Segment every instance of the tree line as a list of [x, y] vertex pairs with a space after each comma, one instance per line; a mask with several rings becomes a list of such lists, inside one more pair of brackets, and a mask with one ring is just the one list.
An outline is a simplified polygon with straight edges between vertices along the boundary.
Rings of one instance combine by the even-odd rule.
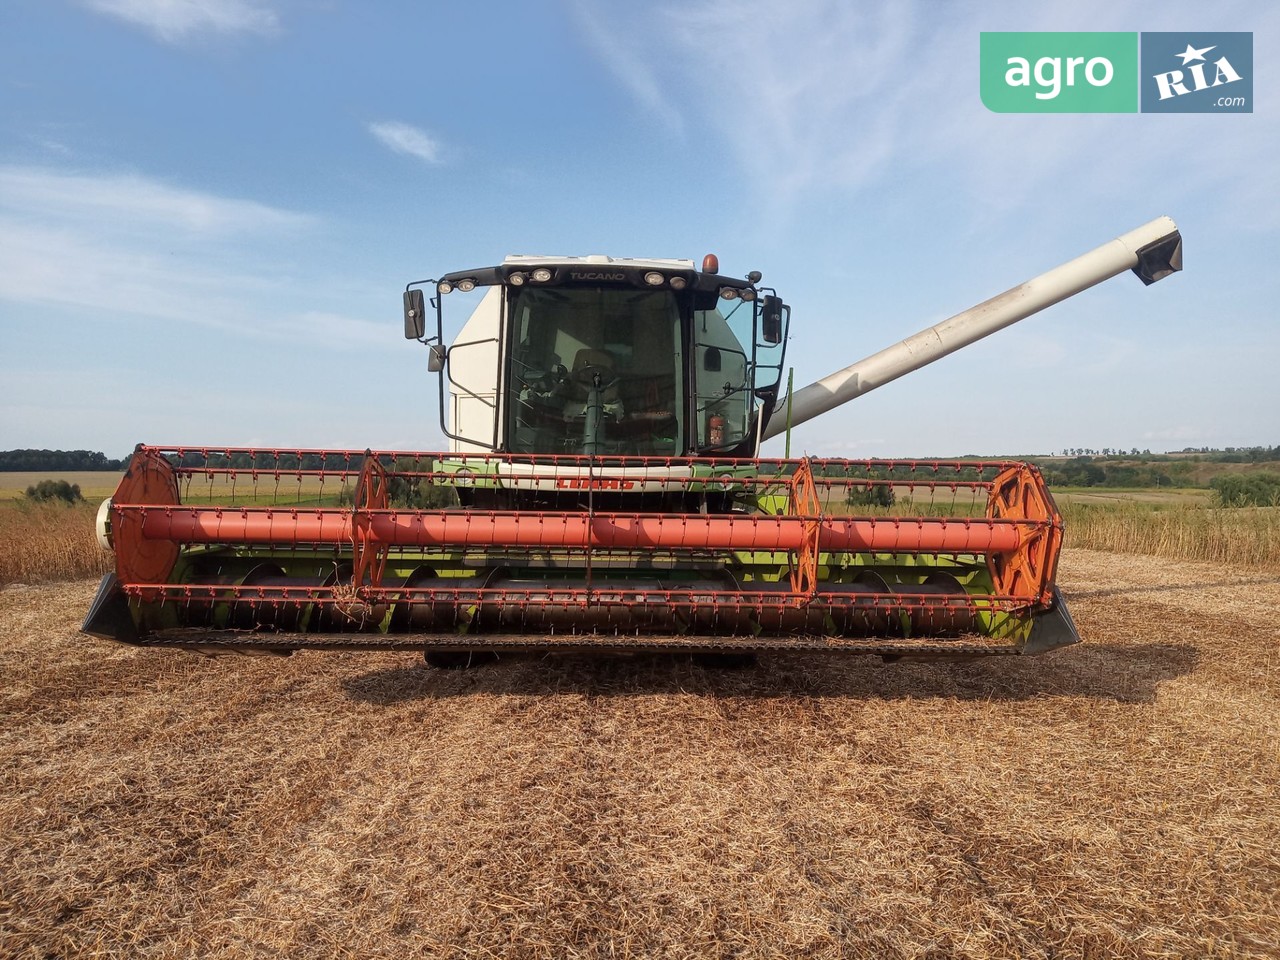
[[56, 450], [16, 449], [0, 451], [0, 471], [14, 472], [21, 471], [108, 471], [123, 470], [126, 460], [109, 458], [101, 452], [84, 450]]
[[1268, 472], [1260, 472], [1248, 474], [1228, 474], [1214, 478], [1211, 482], [1215, 501], [1219, 506], [1228, 507], [1262, 506], [1269, 507], [1280, 507], [1280, 474]]
[[1274, 446], [1227, 447], [1221, 448], [1202, 447], [1198, 448], [1187, 447], [1181, 450], [1155, 454], [1149, 449], [1140, 450], [1135, 447], [1127, 451], [1122, 448], [1066, 448], [1060, 453], [1061, 457], [1108, 457], [1122, 459], [1139, 459], [1143, 461], [1163, 462], [1189, 459], [1198, 462], [1227, 463], [1262, 463], [1280, 460], [1280, 445]]
[[1033, 458], [1050, 486], [1089, 487], [1168, 487], [1187, 482], [1185, 476], [1189, 471], [1189, 466], [1167, 465], [1158, 466], [1154, 463], [1122, 464], [1099, 462], [1087, 456], [1080, 456], [1066, 462]]

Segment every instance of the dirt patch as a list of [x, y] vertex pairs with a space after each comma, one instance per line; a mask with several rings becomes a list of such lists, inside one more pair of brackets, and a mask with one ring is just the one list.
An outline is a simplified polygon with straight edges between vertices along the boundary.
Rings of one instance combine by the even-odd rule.
[[113, 646], [75, 633], [94, 584], [4, 588], [0, 608], [0, 955], [508, 956], [512, 957], [1275, 956], [1280, 953], [1280, 629], [1280, 578], [1192, 563], [1068, 550], [1060, 577], [1087, 643], [1038, 659], [929, 666], [795, 655], [764, 658], [754, 671], [716, 672], [667, 658], [511, 660], [473, 671], [427, 672], [408, 654], [306, 654], [284, 659], [218, 659]]

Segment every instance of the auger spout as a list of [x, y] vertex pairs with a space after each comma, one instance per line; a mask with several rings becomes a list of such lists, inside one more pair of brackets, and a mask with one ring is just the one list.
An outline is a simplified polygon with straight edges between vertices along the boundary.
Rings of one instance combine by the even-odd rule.
[[1173, 219], [1162, 216], [1101, 246], [819, 380], [790, 395], [790, 417], [780, 415], [788, 400], [784, 397], [763, 432], [763, 440], [786, 432], [788, 421], [793, 426], [803, 423], [1108, 279], [1130, 269], [1148, 285], [1182, 268], [1181, 236]]

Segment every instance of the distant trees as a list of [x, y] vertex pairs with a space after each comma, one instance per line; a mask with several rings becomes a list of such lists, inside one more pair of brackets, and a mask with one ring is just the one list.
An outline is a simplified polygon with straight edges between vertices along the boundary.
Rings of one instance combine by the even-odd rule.
[[1195, 448], [1187, 447], [1178, 453], [1187, 455], [1194, 455], [1210, 462], [1235, 463], [1254, 463], [1280, 460], [1280, 445], [1276, 446], [1228, 447], [1221, 450], [1207, 447]]
[[1256, 463], [1280, 460], [1280, 445], [1272, 447], [1266, 447], [1262, 446], [1237, 448], [1229, 446], [1222, 451], [1208, 451], [1208, 459], [1214, 462]]
[[1268, 472], [1258, 472], [1239, 474], [1227, 474], [1216, 477], [1210, 482], [1216, 504], [1223, 507], [1267, 506], [1280, 507], [1280, 474]]
[[1181, 459], [1190, 458], [1212, 462], [1232, 463], [1251, 463], [1268, 462], [1280, 460], [1280, 445], [1274, 446], [1228, 447], [1221, 449], [1205, 447], [1184, 449], [1161, 454], [1153, 454], [1149, 447], [1140, 451], [1136, 446], [1126, 451], [1120, 448], [1063, 448], [1060, 457], [1079, 457], [1084, 456], [1138, 458], [1149, 460], [1165, 461], [1175, 458]]
[[1098, 463], [1086, 456], [1079, 456], [1065, 463], [1057, 462], [1044, 462], [1040, 465], [1046, 479], [1051, 486], [1085, 487], [1105, 486], [1110, 487], [1143, 487], [1172, 486], [1170, 474], [1151, 463]]
[[[441, 509], [457, 506], [459, 501], [455, 489], [445, 483], [433, 483], [423, 478], [393, 477], [390, 482], [387, 491], [389, 505], [393, 507], [402, 507], [410, 509]], [[346, 486], [337, 496], [337, 503], [341, 506], [354, 506], [354, 490]]]
[[869, 506], [890, 507], [894, 504], [896, 497], [893, 487], [887, 484], [876, 484], [878, 485], [851, 487], [846, 495], [846, 504], [850, 506]]
[[80, 488], [78, 484], [70, 484], [64, 480], [44, 480], [26, 488], [25, 495], [28, 499], [38, 502], [46, 502], [58, 500], [73, 504], [83, 499]]
[[123, 470], [125, 461], [107, 458], [102, 452], [83, 450], [66, 451], [54, 450], [17, 449], [0, 452], [0, 471], [7, 472], [26, 471], [30, 472], [39, 471], [59, 472], [64, 471], [106, 471]]

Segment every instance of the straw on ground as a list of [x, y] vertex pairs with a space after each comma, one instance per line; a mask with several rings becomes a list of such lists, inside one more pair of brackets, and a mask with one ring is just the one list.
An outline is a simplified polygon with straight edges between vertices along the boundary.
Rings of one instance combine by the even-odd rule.
[[173, 651], [136, 651], [76, 634], [93, 582], [0, 591], [0, 956], [621, 957], [1280, 956], [1280, 694], [1279, 577], [1250, 569], [1067, 550], [1061, 579], [1087, 643], [1039, 659], [915, 665], [794, 655], [766, 658], [755, 671], [715, 673], [669, 659], [507, 661], [479, 671], [427, 672], [408, 654], [302, 654], [289, 659], [205, 659]]

